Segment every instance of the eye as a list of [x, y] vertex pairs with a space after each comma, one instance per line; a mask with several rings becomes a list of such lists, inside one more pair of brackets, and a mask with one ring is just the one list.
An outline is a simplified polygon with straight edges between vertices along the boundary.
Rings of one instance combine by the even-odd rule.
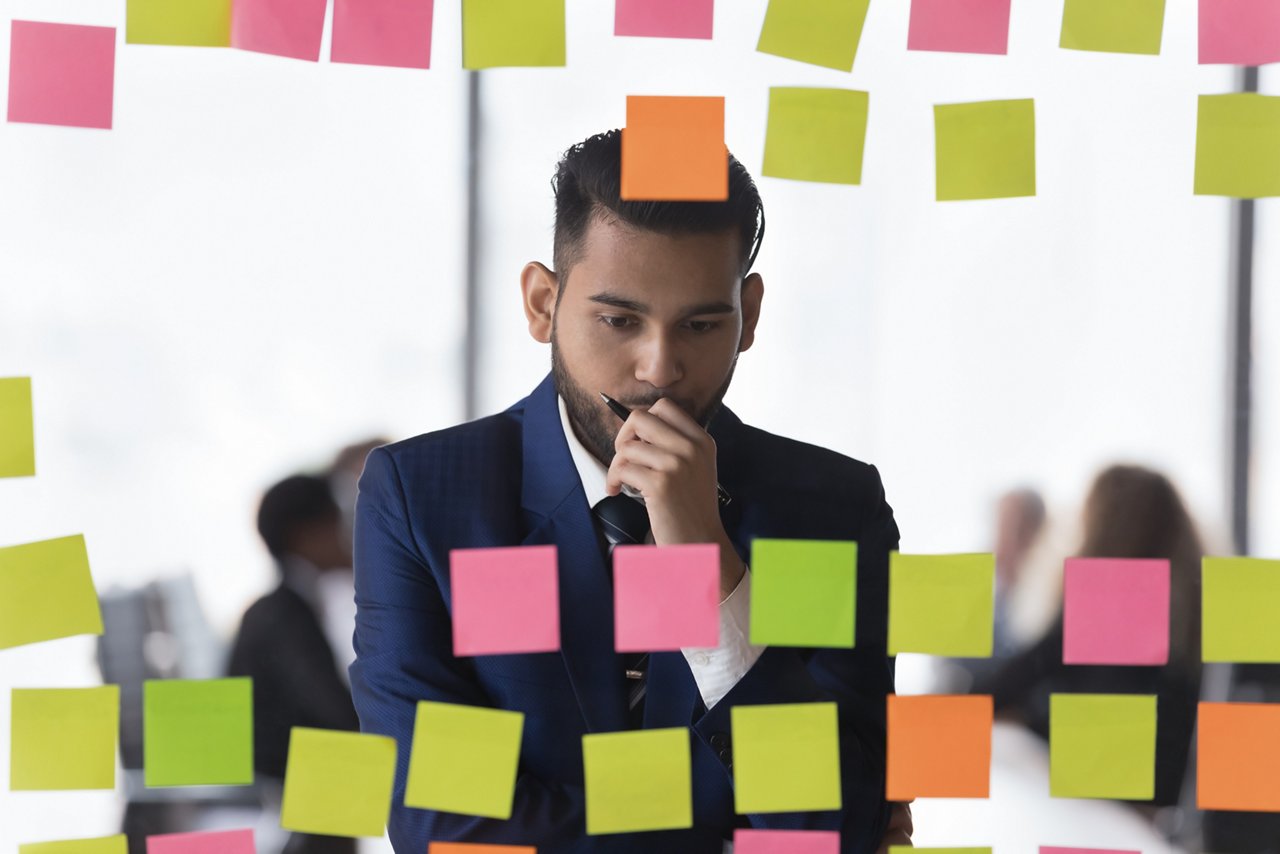
[[631, 318], [625, 316], [607, 315], [599, 315], [598, 320], [610, 328], [619, 330], [627, 328], [631, 323]]
[[718, 322], [701, 320], [689, 321], [689, 328], [696, 333], [705, 333], [713, 330], [719, 326]]

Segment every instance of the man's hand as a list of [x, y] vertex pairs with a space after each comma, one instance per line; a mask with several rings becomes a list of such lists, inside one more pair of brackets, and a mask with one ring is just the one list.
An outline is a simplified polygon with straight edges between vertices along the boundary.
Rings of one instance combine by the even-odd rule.
[[624, 483], [641, 492], [645, 500], [655, 544], [661, 545], [715, 543], [721, 547], [721, 600], [735, 589], [745, 570], [721, 522], [717, 494], [716, 445], [711, 436], [674, 402], [664, 397], [647, 410], [636, 408], [624, 423], [615, 440], [615, 456], [607, 473], [606, 488], [609, 495], [617, 494]]
[[914, 828], [909, 802], [897, 802], [891, 804], [892, 810], [889, 824], [884, 837], [877, 850], [877, 854], [888, 854], [890, 847], [896, 845], [909, 846], [913, 844], [911, 838]]

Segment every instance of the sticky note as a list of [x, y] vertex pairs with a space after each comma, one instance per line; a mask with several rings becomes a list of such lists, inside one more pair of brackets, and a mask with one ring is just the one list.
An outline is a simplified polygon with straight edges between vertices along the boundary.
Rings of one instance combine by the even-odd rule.
[[294, 727], [291, 732], [282, 804], [281, 827], [299, 832], [349, 837], [377, 837], [383, 834], [390, 811], [396, 759], [396, 744], [393, 738], [369, 734]]
[[1039, 854], [1141, 854], [1140, 850], [1106, 849], [1050, 846], [1039, 846]]
[[890, 854], [992, 854], [992, 848], [988, 847], [918, 847], [907, 845], [891, 845], [888, 850]]
[[1201, 95], [1199, 99], [1196, 146], [1194, 192], [1200, 195], [1215, 195], [1245, 198], [1280, 196], [1280, 96], [1241, 93], [1222, 95]]
[[423, 69], [430, 68], [433, 24], [434, 0], [335, 0], [331, 52], [331, 62]]
[[753, 644], [777, 646], [852, 648], [855, 642], [857, 544], [850, 541], [755, 539], [752, 545], [752, 594], [750, 604], [750, 640]]
[[890, 656], [906, 652], [958, 657], [988, 657], [992, 654], [994, 610], [994, 556], [990, 554], [908, 555], [892, 552], [890, 556], [888, 649]]
[[1154, 796], [1157, 702], [1155, 695], [1050, 694], [1050, 793], [1052, 797], [1148, 800]]
[[1065, 0], [1060, 46], [1065, 49], [1155, 55], [1160, 52], [1164, 19], [1165, 0]]
[[102, 635], [103, 629], [99, 602], [91, 577], [86, 546], [82, 534], [0, 548], [0, 649], [83, 634]]
[[619, 36], [656, 37], [698, 39], [711, 39], [713, 35], [714, 0], [616, 0], [614, 35]]
[[834, 831], [773, 830], [737, 828], [734, 833], [733, 854], [840, 854], [840, 834]]
[[554, 545], [458, 549], [450, 553], [454, 655], [461, 656], [558, 651], [559, 647], [559, 611], [557, 553]]
[[19, 854], [127, 854], [127, 837], [122, 834], [104, 837], [19, 844], [18, 849]]
[[537, 854], [537, 848], [530, 846], [473, 843], [431, 842], [428, 848], [428, 854]]
[[565, 0], [462, 0], [463, 66], [469, 70], [499, 67], [557, 67], [566, 65], [566, 45]]
[[757, 50], [766, 53], [847, 72], [852, 70], [870, 0], [769, 0]]
[[232, 46], [239, 49], [315, 62], [319, 59], [327, 0], [234, 0], [232, 19]]
[[115, 54], [115, 28], [13, 20], [11, 26], [8, 121], [105, 129], [112, 128]]
[[1170, 605], [1170, 565], [1168, 560], [1157, 559], [1070, 558], [1066, 561], [1064, 571], [1064, 633], [1063, 660], [1065, 664], [1096, 665], [1162, 665], [1168, 662]]
[[254, 832], [248, 828], [241, 830], [178, 833], [148, 836], [146, 842], [148, 854], [255, 854]]
[[908, 50], [1003, 55], [1007, 54], [1011, 0], [911, 0], [908, 40]]
[[692, 806], [690, 732], [689, 728], [667, 728], [583, 735], [582, 742], [586, 799], [586, 827], [588, 835], [685, 828], [692, 827]]
[[147, 680], [143, 685], [144, 779], [147, 787], [198, 785], [250, 785], [254, 782], [252, 680], [246, 677], [208, 680]]
[[31, 379], [24, 377], [0, 377], [0, 478], [35, 476], [35, 467], [33, 413]]
[[887, 756], [886, 799], [893, 801], [908, 801], [920, 797], [983, 798], [989, 797], [993, 704], [990, 696], [947, 696], [943, 695], [903, 696], [890, 694], [887, 703]]
[[724, 142], [724, 99], [719, 97], [628, 96], [627, 117], [621, 140], [621, 199], [632, 200], [722, 201], [728, 198], [728, 150]]
[[834, 702], [758, 705], [737, 705], [730, 710], [735, 791], [735, 811], [740, 814], [841, 809], [842, 805], [837, 707]]
[[939, 201], [984, 199], [1035, 196], [1036, 190], [1034, 100], [1019, 99], [940, 105], [935, 106], [937, 197]]
[[768, 121], [762, 175], [799, 180], [856, 185], [861, 183], [863, 156], [868, 116], [869, 94], [863, 91], [823, 88], [775, 87], [770, 89]]
[[1275, 615], [1280, 612], [1280, 560], [1239, 557], [1205, 557], [1202, 564], [1202, 632], [1203, 658], [1204, 662], [1280, 663], [1280, 634], [1275, 629]]
[[12, 689], [10, 785], [12, 791], [113, 789], [115, 785], [116, 751], [119, 723], [119, 688], [115, 684], [92, 688]]
[[1280, 704], [1248, 703], [1203, 703], [1199, 704], [1197, 735], [1197, 807], [1203, 810], [1257, 811], [1280, 812], [1280, 776], [1275, 773], [1280, 764]]
[[227, 47], [231, 45], [231, 24], [232, 0], [126, 0], [126, 43], [133, 44]]
[[404, 803], [411, 807], [506, 819], [511, 815], [524, 720], [524, 715], [518, 712], [429, 701], [418, 702]]
[[615, 648], [621, 652], [676, 650], [688, 647], [717, 647], [719, 643], [720, 554], [717, 544], [691, 544], [670, 546], [620, 545], [613, 550], [613, 569], [615, 604]]
[[1251, 66], [1280, 62], [1280, 2], [1276, 0], [1199, 0], [1199, 63], [1204, 64], [1227, 64]]

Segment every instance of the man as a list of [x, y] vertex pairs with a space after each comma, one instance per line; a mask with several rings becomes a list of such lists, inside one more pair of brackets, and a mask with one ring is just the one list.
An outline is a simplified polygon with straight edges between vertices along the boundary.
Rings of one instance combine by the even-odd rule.
[[[530, 334], [551, 347], [552, 373], [530, 395], [503, 413], [379, 449], [370, 455], [360, 486], [356, 528], [357, 656], [350, 678], [363, 729], [396, 737], [399, 759], [390, 835], [399, 854], [421, 854], [432, 839], [535, 844], [539, 852], [720, 852], [737, 827], [840, 829], [845, 852], [872, 852], [883, 838], [905, 842], [910, 814], [898, 812], [893, 837], [885, 837], [891, 812], [883, 797], [885, 696], [892, 690], [892, 666], [885, 653], [887, 552], [897, 546], [898, 532], [874, 467], [749, 427], [721, 405], [740, 353], [751, 347], [760, 313], [764, 282], [749, 270], [763, 232], [763, 210], [753, 180], [731, 157], [729, 201], [721, 203], [640, 203], [619, 201], [620, 135], [615, 131], [590, 138], [566, 152], [553, 183], [556, 199], [554, 271], [537, 262], [526, 265], [520, 281]], [[520, 710], [526, 716], [512, 818], [502, 821], [408, 808], [402, 803], [415, 709], [421, 699]], [[750, 543], [757, 536], [859, 541], [858, 644], [852, 651], [754, 647], [747, 641]], [[840, 811], [739, 816], [734, 813], [730, 708], [736, 704], [838, 701], [844, 809]], [[560, 570], [561, 654], [454, 657], [451, 653], [449, 553], [452, 548], [556, 544]], [[609, 549], [615, 541], [720, 545], [721, 647], [653, 654], [639, 660], [614, 653]], [[581, 736], [641, 726], [691, 728], [694, 821], [692, 829], [609, 836], [585, 836]], [[623, 424], [598, 394], [605, 391], [633, 411]], [[618, 497], [625, 486], [645, 503]], [[718, 481], [731, 499], [717, 502]]]

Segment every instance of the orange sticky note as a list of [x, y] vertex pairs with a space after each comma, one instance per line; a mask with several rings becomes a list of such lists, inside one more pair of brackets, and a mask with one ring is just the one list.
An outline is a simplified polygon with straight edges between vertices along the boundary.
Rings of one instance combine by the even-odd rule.
[[1275, 773], [1280, 764], [1280, 704], [1246, 703], [1199, 703], [1197, 757], [1197, 805], [1200, 809], [1280, 812], [1280, 776]]
[[991, 696], [909, 696], [889, 695], [887, 710], [887, 764], [886, 799], [893, 801], [906, 801], [919, 797], [961, 797], [984, 798], [989, 796], [993, 702]]
[[621, 198], [625, 200], [724, 201], [728, 199], [728, 151], [724, 142], [724, 97], [707, 97], [628, 96], [627, 117], [621, 140]]

